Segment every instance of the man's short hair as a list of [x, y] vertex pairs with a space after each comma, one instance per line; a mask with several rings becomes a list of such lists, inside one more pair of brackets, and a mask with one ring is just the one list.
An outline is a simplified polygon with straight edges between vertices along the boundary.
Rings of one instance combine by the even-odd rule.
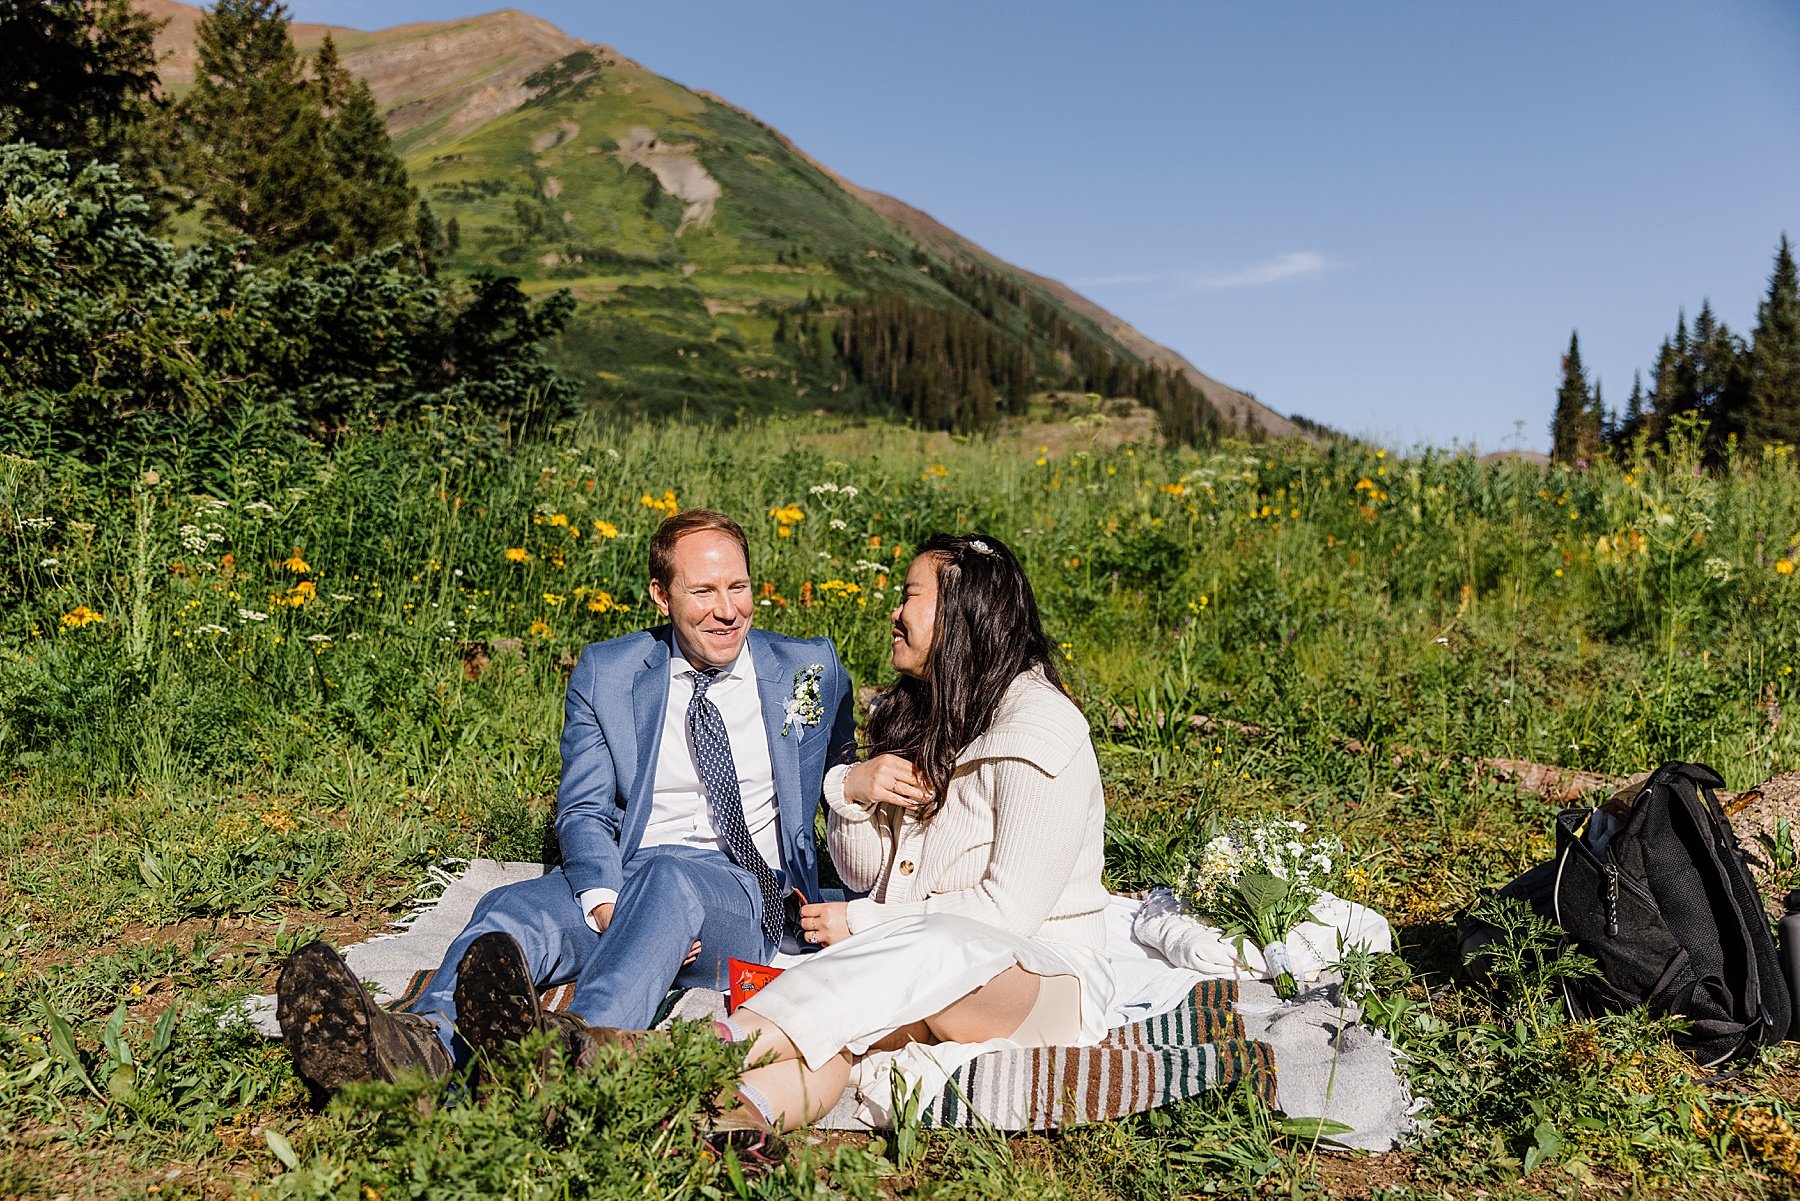
[[747, 538], [741, 526], [730, 517], [720, 512], [704, 509], [689, 509], [670, 515], [662, 521], [650, 540], [648, 554], [649, 577], [666, 588], [672, 583], [674, 547], [683, 536], [712, 529], [725, 534], [737, 542], [743, 552], [747, 569], [749, 561]]

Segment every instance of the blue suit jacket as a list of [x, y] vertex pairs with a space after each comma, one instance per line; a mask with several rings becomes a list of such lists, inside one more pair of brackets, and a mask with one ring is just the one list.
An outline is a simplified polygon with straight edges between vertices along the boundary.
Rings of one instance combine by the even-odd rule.
[[[567, 688], [561, 750], [563, 764], [555, 825], [567, 882], [576, 896], [591, 888], [621, 889], [623, 864], [637, 852], [653, 805], [655, 769], [669, 692], [673, 629], [667, 625], [585, 646]], [[782, 864], [789, 888], [797, 888], [811, 901], [820, 900], [814, 826], [827, 767], [854, 758], [854, 690], [829, 638], [796, 639], [752, 628], [749, 633], [778, 804]], [[823, 712], [815, 726], [785, 719], [786, 702], [794, 694], [796, 673], [816, 663], [823, 668], [818, 683]]]

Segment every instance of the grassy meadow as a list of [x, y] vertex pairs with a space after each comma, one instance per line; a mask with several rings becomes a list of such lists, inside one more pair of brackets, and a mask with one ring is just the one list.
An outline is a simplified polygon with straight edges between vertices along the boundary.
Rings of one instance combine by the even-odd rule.
[[[1123, 442], [1100, 411], [981, 442], [809, 419], [710, 427], [584, 425], [518, 444], [440, 413], [416, 429], [346, 437], [331, 448], [248, 445], [203, 479], [171, 455], [109, 485], [60, 464], [0, 457], [0, 1127], [0, 1196], [308, 1198], [933, 1195], [1144, 1199], [1201, 1195], [1791, 1195], [1800, 1177], [1800, 1055], [1788, 1047], [1728, 1076], [1693, 1071], [1640, 1018], [1571, 1025], [1556, 1010], [1537, 928], [1520, 928], [1495, 990], [1451, 986], [1453, 913], [1549, 853], [1553, 804], [1483, 772], [1477, 760], [1502, 757], [1623, 775], [1675, 757], [1710, 763], [1737, 789], [1800, 765], [1800, 727], [1784, 716], [1800, 697], [1800, 471], [1785, 451], [1704, 471], [1695, 452], [1578, 473], [1440, 452], [1231, 445], [1200, 451]], [[407, 912], [434, 869], [459, 857], [546, 855], [565, 675], [581, 645], [652, 622], [642, 568], [649, 531], [675, 505], [713, 505], [742, 516], [750, 533], [761, 625], [834, 637], [859, 684], [886, 683], [886, 620], [910, 546], [930, 530], [987, 530], [1026, 562], [1075, 695], [1091, 717], [1109, 787], [1109, 883], [1126, 890], [1163, 882], [1217, 822], [1248, 815], [1297, 816], [1348, 844], [1347, 888], [1396, 922], [1401, 953], [1352, 966], [1368, 1020], [1393, 1034], [1427, 1110], [1421, 1144], [1380, 1158], [1328, 1154], [1240, 1095], [1041, 1138], [910, 1131], [886, 1139], [804, 1138], [792, 1167], [757, 1182], [689, 1154], [688, 1124], [735, 1068], [728, 1048], [686, 1035], [540, 1090], [513, 1079], [475, 1103], [448, 1104], [432, 1089], [374, 1086], [316, 1113], [279, 1050], [227, 1016], [237, 998], [270, 989], [281, 956], [316, 935], [356, 942]]]

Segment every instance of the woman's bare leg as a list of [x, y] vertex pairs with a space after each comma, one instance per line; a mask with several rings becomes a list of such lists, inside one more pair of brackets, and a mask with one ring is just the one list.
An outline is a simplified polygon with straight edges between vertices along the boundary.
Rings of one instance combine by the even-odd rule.
[[925, 1024], [939, 1042], [979, 1042], [1013, 1034], [1031, 1013], [1037, 1001], [1042, 978], [1015, 964], [989, 981], [925, 1020]]
[[853, 1061], [847, 1052], [840, 1052], [815, 1072], [794, 1057], [746, 1070], [739, 1087], [754, 1090], [766, 1104], [776, 1129], [785, 1130], [810, 1124], [830, 1111], [845, 1091]]
[[[745, 1006], [738, 1008], [732, 1020], [747, 1040], [755, 1038], [749, 1061], [755, 1065], [742, 1074], [742, 1085], [754, 1090], [767, 1105], [778, 1128], [789, 1129], [816, 1121], [834, 1106], [847, 1085], [853, 1058], [843, 1050], [815, 1071], [801, 1063], [795, 1044], [779, 1026]], [[1034, 1014], [1044, 979], [1016, 964], [927, 1019], [898, 1029], [870, 1050], [899, 1050], [908, 1042], [979, 1042], [1013, 1034]]]
[[773, 1060], [779, 1062], [797, 1060], [800, 1056], [794, 1043], [781, 1028], [746, 1005], [741, 1005], [732, 1015], [731, 1022], [741, 1034], [740, 1042], [754, 1043], [747, 1062], [754, 1064]]

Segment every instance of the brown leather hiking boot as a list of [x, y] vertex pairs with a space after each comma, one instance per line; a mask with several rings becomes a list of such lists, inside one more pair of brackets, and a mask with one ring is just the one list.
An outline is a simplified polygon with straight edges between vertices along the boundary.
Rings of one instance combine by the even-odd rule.
[[[569, 1062], [581, 1068], [588, 1065], [601, 1045], [615, 1045], [633, 1049], [642, 1032], [594, 1026], [573, 1015], [543, 1010], [521, 946], [509, 934], [491, 931], [475, 939], [460, 961], [455, 992], [458, 1031], [480, 1058], [500, 1059], [530, 1033], [546, 1029], [559, 1034]], [[548, 1050], [539, 1067], [550, 1067]]]
[[421, 1015], [389, 1012], [377, 1004], [335, 949], [317, 940], [294, 953], [282, 968], [277, 987], [277, 1015], [284, 1045], [293, 1057], [299, 1075], [314, 1087], [330, 1093], [351, 1082], [371, 1080], [394, 1081], [407, 1072], [420, 1072], [433, 1077], [449, 1076], [453, 1063], [432, 1022]]

